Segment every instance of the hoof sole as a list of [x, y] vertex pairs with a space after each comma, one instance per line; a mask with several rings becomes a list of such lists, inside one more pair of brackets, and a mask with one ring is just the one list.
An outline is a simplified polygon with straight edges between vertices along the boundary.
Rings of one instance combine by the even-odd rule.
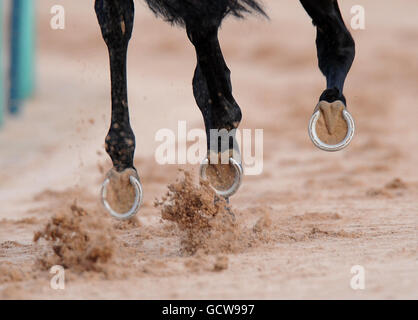
[[336, 101], [332, 103], [329, 103], [325, 101], [321, 101], [317, 106], [314, 113], [311, 118], [309, 125], [309, 134], [311, 139], [315, 146], [325, 151], [338, 151], [348, 146], [354, 136], [355, 126], [353, 118], [341, 101]]
[[101, 196], [103, 206], [108, 212], [113, 217], [120, 220], [126, 220], [132, 218], [137, 213], [141, 206], [143, 201], [143, 188], [137, 173], [135, 169], [126, 169], [124, 172], [120, 173], [113, 169], [107, 174], [107, 177], [102, 185]]

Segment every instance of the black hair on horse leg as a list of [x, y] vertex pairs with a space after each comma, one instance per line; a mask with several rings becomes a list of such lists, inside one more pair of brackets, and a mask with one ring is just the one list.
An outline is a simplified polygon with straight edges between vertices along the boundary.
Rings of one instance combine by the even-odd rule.
[[103, 37], [108, 47], [110, 60], [111, 78], [112, 108], [112, 115], [110, 128], [106, 138], [105, 147], [112, 160], [115, 169], [120, 172], [133, 167], [133, 161], [135, 149], [135, 137], [130, 125], [129, 114], [127, 88], [127, 50], [133, 27], [134, 17], [134, 5], [133, 0], [118, 1], [108, 0], [96, 0], [95, 4], [95, 8]]

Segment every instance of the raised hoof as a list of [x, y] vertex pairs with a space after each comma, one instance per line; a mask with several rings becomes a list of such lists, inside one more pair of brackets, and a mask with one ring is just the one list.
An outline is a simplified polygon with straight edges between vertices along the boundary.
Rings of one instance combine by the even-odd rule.
[[214, 190], [218, 196], [221, 196], [227, 199], [236, 193], [240, 187], [242, 182], [243, 170], [242, 165], [238, 161], [231, 157], [229, 160], [229, 165], [218, 164], [216, 165], [210, 165], [208, 157], [203, 161], [200, 168], [200, 177], [204, 180], [208, 180], [211, 186]]
[[350, 113], [346, 109], [345, 104], [341, 101], [337, 101], [330, 103], [324, 101], [320, 101], [316, 108], [314, 113], [311, 118], [309, 125], [309, 134], [311, 139], [315, 146], [322, 150], [331, 152], [341, 150], [349, 145], [354, 135], [355, 129], [354, 121]]
[[109, 172], [102, 186], [101, 196], [104, 207], [113, 217], [122, 220], [126, 220], [132, 218], [139, 210], [142, 204], [143, 198], [143, 189], [138, 175], [135, 169], [127, 169], [122, 172], [118, 172], [114, 169], [109, 171]]

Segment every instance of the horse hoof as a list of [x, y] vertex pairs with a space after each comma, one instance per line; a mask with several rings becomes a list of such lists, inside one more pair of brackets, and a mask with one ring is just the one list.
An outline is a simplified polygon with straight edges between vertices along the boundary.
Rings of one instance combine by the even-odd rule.
[[[235, 172], [234, 177], [232, 184], [226, 189], [221, 189], [216, 187], [212, 185], [212, 187], [218, 196], [221, 196], [227, 199], [236, 193], [240, 187], [242, 182], [243, 170], [242, 165], [238, 161], [231, 157], [230, 156], [229, 163], [233, 168]], [[207, 170], [210, 164], [207, 157], [202, 163], [200, 169], [200, 177], [204, 180], [208, 180], [207, 174]]]
[[[128, 169], [121, 173], [116, 172], [115, 170], [111, 170], [108, 174], [105, 180], [102, 185], [101, 194], [102, 203], [104, 207], [109, 213], [113, 217], [120, 220], [126, 220], [132, 218], [139, 210], [142, 204], [143, 200], [143, 188], [136, 171], [132, 169]], [[118, 201], [118, 205], [126, 205], [126, 202], [130, 200], [126, 195], [129, 193], [126, 188], [126, 184], [123, 180], [127, 178], [129, 176], [129, 183], [133, 188], [135, 193], [133, 203], [129, 210], [123, 213], [120, 213], [113, 209], [108, 200], [108, 186], [110, 182], [114, 180], [118, 184], [117, 195], [114, 200]]]
[[341, 101], [336, 101], [332, 103], [329, 103], [325, 101], [320, 101], [313, 114], [310, 120], [309, 127], [309, 135], [315, 146], [322, 150], [332, 152], [341, 150], [348, 146], [353, 138], [355, 130], [355, 126], [353, 118]]

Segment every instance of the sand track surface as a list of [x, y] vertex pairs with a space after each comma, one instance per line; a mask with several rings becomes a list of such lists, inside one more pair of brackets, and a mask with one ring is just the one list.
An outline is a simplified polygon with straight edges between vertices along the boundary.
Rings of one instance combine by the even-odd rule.
[[[189, 129], [204, 127], [192, 95], [191, 80], [195, 64], [195, 54], [183, 30], [171, 27], [153, 16], [142, 2], [137, 1], [135, 29], [129, 52], [129, 99], [133, 128], [137, 137], [136, 165], [145, 189], [144, 205], [136, 220], [127, 222], [114, 221], [104, 212], [98, 197], [101, 183], [111, 164], [104, 150], [104, 139], [109, 125], [110, 94], [107, 51], [101, 38], [91, 1], [65, 1], [67, 28], [56, 32], [49, 27], [50, 9], [56, 1], [44, 0], [38, 3], [38, 85], [36, 96], [27, 103], [23, 114], [17, 119], [9, 118], [0, 132], [0, 299], [125, 299], [212, 299], [357, 298], [361, 299], [418, 298], [417, 224], [418, 220], [418, 90], [418, 3], [410, 0], [388, 1], [370, 0], [366, 2], [366, 30], [352, 31], [357, 45], [357, 57], [346, 84], [348, 107], [356, 121], [357, 133], [347, 150], [331, 154], [315, 149], [308, 137], [307, 126], [325, 82], [316, 65], [315, 30], [299, 3], [293, 0], [265, 1], [272, 20], [252, 18], [245, 22], [229, 20], [222, 26], [221, 39], [227, 61], [232, 73], [235, 97], [243, 109], [242, 128], [264, 129], [264, 169], [262, 175], [245, 177], [241, 191], [230, 201], [236, 220], [231, 220], [221, 207], [215, 210], [209, 206], [211, 194], [186, 181], [176, 165], [161, 166], [154, 161], [155, 133], [162, 128], [177, 130], [178, 120], [186, 120]], [[52, 290], [49, 269], [54, 264], [65, 266], [65, 290]], [[365, 290], [353, 290], [350, 286], [352, 266], [365, 267]], [[169, 184], [172, 190], [195, 196], [192, 203], [167, 194]], [[344, 0], [341, 7], [346, 20], [350, 20], [350, 9], [357, 1]], [[190, 219], [190, 211], [206, 205], [211, 215], [201, 215]], [[191, 237], [190, 228], [206, 229], [198, 239]], [[155, 205], [155, 201], [176, 203], [170, 208]], [[190, 172], [198, 173], [197, 166], [180, 166]]]

